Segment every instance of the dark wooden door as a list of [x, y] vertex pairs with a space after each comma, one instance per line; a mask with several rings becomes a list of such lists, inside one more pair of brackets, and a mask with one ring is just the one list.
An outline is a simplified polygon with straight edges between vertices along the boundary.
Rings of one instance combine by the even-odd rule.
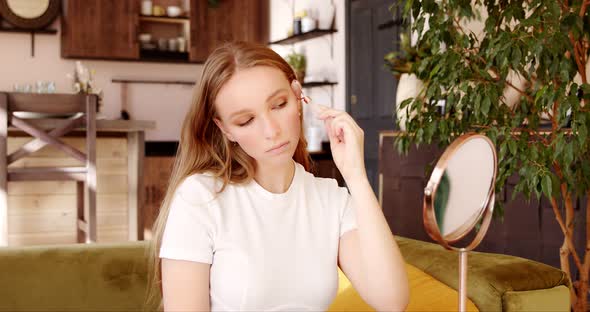
[[397, 82], [385, 67], [384, 56], [395, 49], [399, 36], [401, 21], [399, 16], [394, 16], [388, 8], [396, 2], [392, 0], [358, 0], [350, 2], [349, 17], [350, 21], [349, 28], [350, 39], [348, 43], [349, 59], [349, 96], [347, 100], [347, 109], [365, 133], [365, 158], [367, 174], [375, 192], [377, 192], [378, 178], [378, 134], [380, 130], [393, 130], [395, 126], [393, 113], [395, 109], [395, 97]]
[[190, 60], [194, 62], [203, 62], [214, 49], [225, 42], [234, 41], [246, 41], [267, 44], [269, 36], [269, 0], [229, 0], [219, 1], [219, 5], [214, 8], [209, 6], [208, 1], [202, 0], [191, 0], [191, 14], [190, 18], [191, 30]]
[[139, 0], [66, 0], [64, 4], [64, 10], [62, 20], [61, 42], [62, 56], [68, 58], [74, 57], [87, 58], [122, 59], [139, 59], [139, 48], [137, 38], [137, 34], [139, 14]]

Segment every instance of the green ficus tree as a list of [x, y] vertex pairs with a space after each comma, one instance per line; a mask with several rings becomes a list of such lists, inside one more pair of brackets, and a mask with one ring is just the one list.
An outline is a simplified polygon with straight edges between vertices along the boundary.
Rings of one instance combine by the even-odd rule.
[[[588, 136], [590, 125], [590, 87], [588, 83], [587, 70], [590, 42], [590, 19], [588, 11], [590, 0], [475, 0], [407, 0], [400, 2], [412, 33], [418, 34], [416, 46], [429, 46], [412, 66], [411, 72], [425, 83], [419, 96], [397, 103], [410, 112], [405, 132], [400, 134], [395, 143], [399, 151], [406, 153], [411, 145], [437, 142], [442, 146], [448, 145], [459, 135], [470, 132], [485, 134], [496, 144], [499, 161], [495, 194], [500, 194], [508, 177], [517, 174], [520, 178], [513, 194], [522, 193], [528, 198], [545, 196], [550, 201], [557, 221], [564, 235], [564, 241], [560, 251], [561, 267], [573, 282], [572, 293], [572, 307], [577, 311], [586, 311], [590, 262], [590, 147]], [[586, 247], [583, 253], [575, 250], [573, 243], [574, 224], [586, 225]], [[577, 199], [586, 197], [584, 220], [574, 223], [574, 204]], [[578, 268], [579, 278], [572, 279], [570, 262]], [[474, 31], [470, 25], [479, 18], [483, 30]], [[443, 113], [435, 104], [442, 100], [446, 103]], [[516, 101], [509, 102], [506, 95], [510, 93], [516, 94]], [[502, 212], [501, 201], [496, 199], [496, 211]]]

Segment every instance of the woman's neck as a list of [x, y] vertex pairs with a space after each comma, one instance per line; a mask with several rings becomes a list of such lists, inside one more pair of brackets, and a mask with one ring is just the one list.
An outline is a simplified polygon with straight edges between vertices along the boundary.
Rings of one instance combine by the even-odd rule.
[[295, 161], [293, 160], [286, 165], [276, 166], [266, 166], [258, 164], [254, 178], [257, 183], [262, 187], [268, 191], [272, 193], [278, 194], [286, 192], [289, 188], [291, 184], [294, 177], [295, 171]]

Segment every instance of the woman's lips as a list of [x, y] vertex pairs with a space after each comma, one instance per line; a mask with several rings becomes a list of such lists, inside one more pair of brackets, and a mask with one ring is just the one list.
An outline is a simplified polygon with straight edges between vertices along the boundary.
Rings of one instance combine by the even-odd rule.
[[285, 142], [281, 144], [272, 148], [266, 152], [275, 153], [282, 151], [286, 146], [287, 146], [289, 142]]

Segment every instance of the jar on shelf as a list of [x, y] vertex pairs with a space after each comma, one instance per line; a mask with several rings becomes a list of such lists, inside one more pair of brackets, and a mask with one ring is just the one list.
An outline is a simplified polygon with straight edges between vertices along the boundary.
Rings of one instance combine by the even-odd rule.
[[305, 33], [311, 31], [315, 29], [317, 24], [315, 19], [313, 18], [305, 11], [301, 19], [301, 29], [302, 33]]
[[150, 0], [143, 0], [141, 4], [141, 14], [144, 15], [152, 15], [152, 1]]
[[299, 17], [295, 17], [293, 21], [293, 35], [298, 35], [302, 33], [301, 24], [301, 18]]

